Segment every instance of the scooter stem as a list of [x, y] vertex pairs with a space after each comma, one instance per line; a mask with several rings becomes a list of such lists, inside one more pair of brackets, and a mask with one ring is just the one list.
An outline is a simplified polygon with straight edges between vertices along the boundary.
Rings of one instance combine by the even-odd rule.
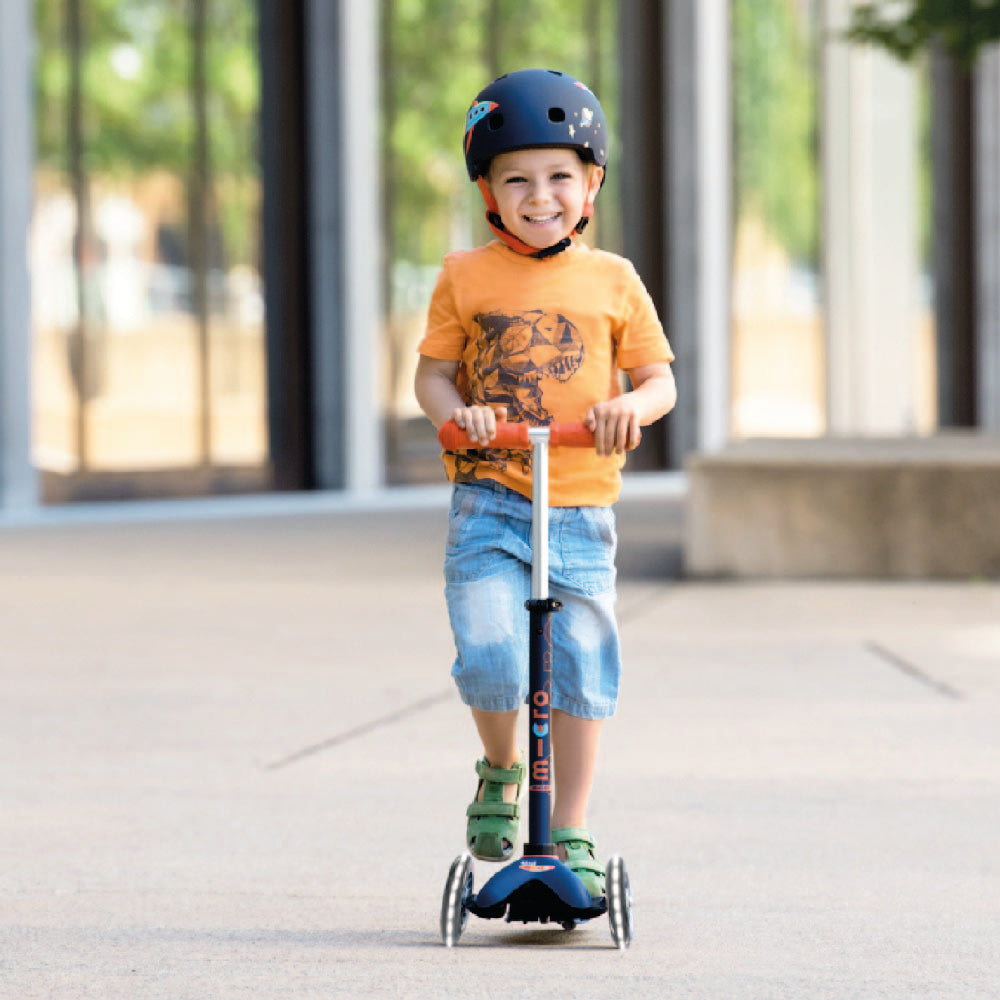
[[535, 602], [548, 599], [549, 569], [548, 545], [549, 507], [548, 459], [549, 453], [549, 427], [531, 427], [528, 432], [532, 453], [532, 578], [531, 597]]
[[551, 688], [552, 666], [551, 616], [562, 604], [548, 596], [549, 571], [548, 548], [549, 509], [548, 500], [548, 466], [549, 428], [530, 428], [529, 435], [532, 451], [532, 579], [531, 598], [527, 603], [530, 619], [529, 659], [529, 836], [524, 848], [524, 856], [555, 855], [555, 847], [551, 842], [551, 823], [550, 819], [552, 784], [551, 751]]

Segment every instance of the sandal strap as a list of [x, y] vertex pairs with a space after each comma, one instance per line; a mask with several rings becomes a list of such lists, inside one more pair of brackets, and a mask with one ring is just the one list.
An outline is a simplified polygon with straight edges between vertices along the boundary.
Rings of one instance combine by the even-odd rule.
[[605, 868], [596, 858], [594, 853], [595, 843], [587, 828], [577, 827], [556, 828], [551, 833], [552, 843], [565, 845], [567, 852], [566, 864], [574, 872], [589, 872], [602, 879], [606, 874]]
[[583, 827], [567, 827], [563, 828], [558, 828], [551, 831], [551, 836], [553, 844], [563, 844], [571, 842], [578, 842], [584, 845], [592, 851], [595, 847], [595, 843], [588, 829]]
[[520, 803], [486, 802], [476, 801], [467, 807], [467, 817], [497, 817], [518, 820], [520, 816]]
[[574, 872], [586, 871], [601, 877], [606, 877], [606, 872], [605, 867], [595, 860], [568, 859], [566, 865]]
[[496, 782], [503, 784], [522, 784], [526, 775], [526, 765], [522, 760], [510, 768], [500, 768], [494, 767], [484, 758], [476, 762], [475, 769], [477, 774], [482, 780]]

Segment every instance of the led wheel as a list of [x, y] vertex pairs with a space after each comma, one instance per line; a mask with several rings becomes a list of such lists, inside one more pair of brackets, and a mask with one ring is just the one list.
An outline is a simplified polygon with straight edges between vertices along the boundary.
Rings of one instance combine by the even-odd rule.
[[464, 852], [454, 860], [451, 866], [443, 894], [440, 924], [442, 938], [446, 947], [452, 947], [458, 940], [466, 925], [469, 913], [467, 905], [473, 894], [473, 881], [472, 858], [468, 852]]
[[613, 941], [619, 950], [626, 950], [631, 943], [633, 935], [633, 926], [630, 884], [624, 862], [620, 855], [614, 855], [607, 865], [607, 892], [608, 914]]

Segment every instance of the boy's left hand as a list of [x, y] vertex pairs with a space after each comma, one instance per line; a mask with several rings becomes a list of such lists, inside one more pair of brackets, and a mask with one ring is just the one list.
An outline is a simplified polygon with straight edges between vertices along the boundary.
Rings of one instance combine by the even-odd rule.
[[637, 447], [641, 439], [640, 418], [639, 409], [626, 393], [609, 401], [596, 404], [589, 409], [584, 419], [584, 424], [595, 434], [595, 447], [598, 455], [605, 456], [630, 451]]
[[594, 434], [597, 454], [604, 456], [633, 450], [640, 444], [641, 434], [640, 427], [654, 422], [672, 409], [676, 401], [676, 389], [669, 363], [659, 362], [629, 369], [627, 373], [633, 387], [631, 391], [592, 406], [585, 415], [585, 424]]

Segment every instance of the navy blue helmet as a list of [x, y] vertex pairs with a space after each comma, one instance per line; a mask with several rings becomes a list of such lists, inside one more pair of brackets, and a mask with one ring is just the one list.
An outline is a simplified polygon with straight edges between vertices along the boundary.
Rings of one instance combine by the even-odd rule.
[[493, 157], [501, 153], [530, 148], [561, 147], [576, 149], [584, 159], [605, 169], [608, 159], [609, 136], [606, 120], [599, 101], [584, 84], [568, 75], [549, 69], [526, 69], [501, 76], [479, 92], [467, 114], [465, 137], [465, 158], [470, 179], [474, 181], [486, 175]]

